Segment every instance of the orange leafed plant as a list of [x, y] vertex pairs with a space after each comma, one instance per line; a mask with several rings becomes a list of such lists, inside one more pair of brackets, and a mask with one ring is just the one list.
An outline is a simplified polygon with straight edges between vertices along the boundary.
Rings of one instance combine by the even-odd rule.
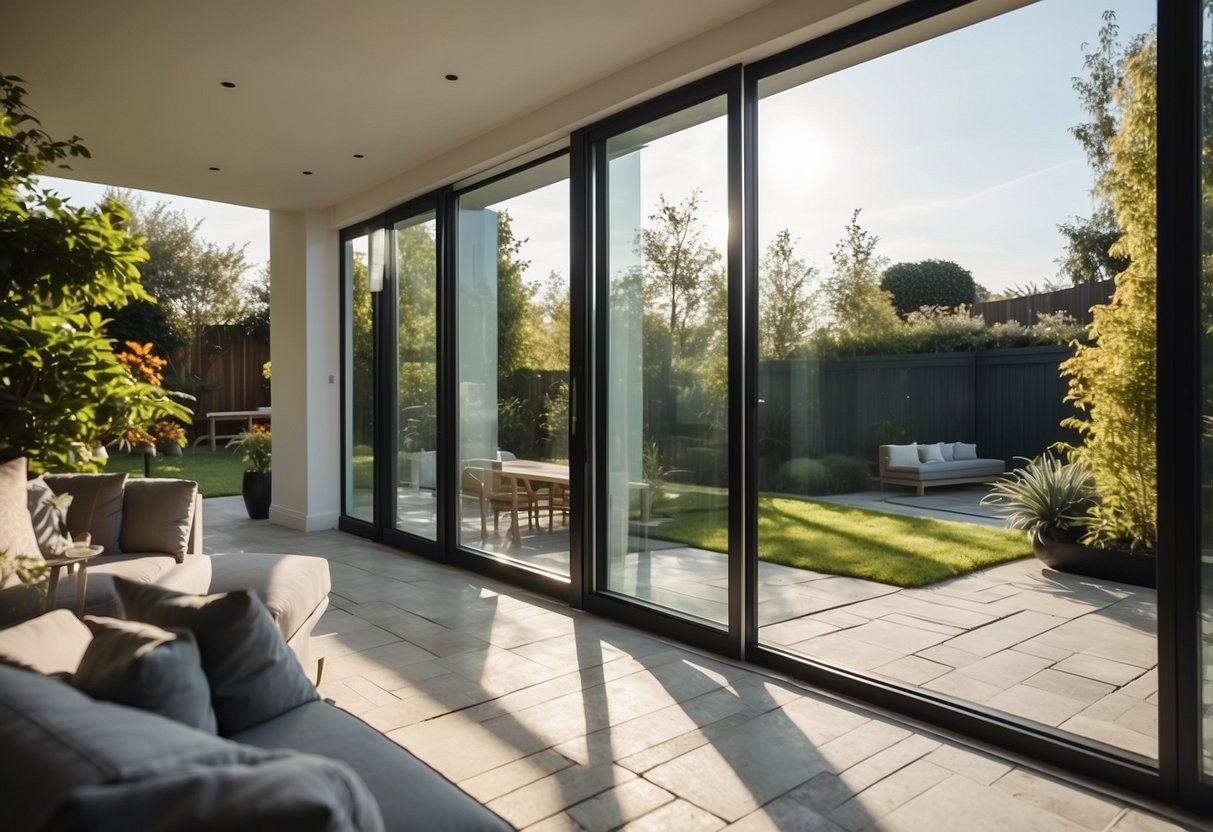
[[124, 351], [115, 354], [115, 358], [130, 372], [133, 377], [146, 383], [159, 386], [163, 381], [163, 368], [168, 364], [167, 360], [156, 355], [152, 352], [153, 346], [150, 342], [143, 344], [131, 341], [126, 341]]

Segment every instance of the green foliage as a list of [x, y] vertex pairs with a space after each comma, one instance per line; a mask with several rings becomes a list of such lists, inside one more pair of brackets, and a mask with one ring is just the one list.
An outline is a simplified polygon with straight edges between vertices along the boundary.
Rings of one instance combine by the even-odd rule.
[[868, 483], [868, 465], [866, 461], [857, 457], [840, 454], [826, 454], [820, 458], [820, 462], [829, 473], [831, 485], [831, 493], [840, 494], [866, 490]]
[[899, 315], [904, 318], [924, 307], [954, 308], [973, 305], [977, 299], [977, 286], [971, 273], [954, 262], [941, 260], [927, 260], [913, 263], [908, 262], [898, 263], [886, 269], [881, 279], [881, 288], [892, 294], [894, 305]]
[[521, 248], [526, 239], [515, 238], [509, 211], [503, 210], [498, 213], [497, 278], [497, 356], [499, 373], [508, 373], [523, 368], [532, 354], [531, 310], [532, 288], [521, 278], [530, 262], [519, 259]]
[[1028, 346], [1067, 345], [1086, 337], [1086, 329], [1064, 313], [1041, 313], [1036, 324], [1029, 327], [1014, 321], [987, 326], [982, 318], [973, 316], [965, 306], [954, 310], [929, 307], [910, 314], [905, 322], [883, 333], [848, 336], [829, 330], [817, 332], [811, 342], [814, 353], [822, 357], [976, 351]]
[[228, 447], [239, 449], [246, 471], [262, 473], [271, 471], [272, 465], [272, 434], [270, 429], [260, 425], [254, 425], [250, 430], [242, 431], [237, 437], [230, 441]]
[[994, 483], [991, 492], [982, 499], [981, 504], [999, 509], [1010, 528], [1027, 530], [1030, 536], [1047, 527], [1063, 532], [1085, 524], [1087, 512], [1096, 504], [1096, 494], [1090, 469], [1082, 462], [1066, 463], [1049, 451], [1033, 459], [1020, 458], [1027, 464], [1001, 477]]
[[832, 484], [830, 472], [819, 460], [801, 457], [788, 460], [781, 465], [776, 477], [776, 488], [782, 492], [805, 495], [818, 495], [830, 493]]
[[[242, 493], [243, 461], [232, 453], [219, 452], [212, 454], [207, 450], [186, 448], [181, 457], [158, 456], [149, 459], [151, 476], [186, 479], [198, 482], [200, 493], [206, 497], [232, 496]], [[124, 472], [133, 477], [143, 476], [144, 456], [112, 455], [103, 462], [103, 471], [107, 473]]]
[[879, 238], [858, 226], [859, 209], [855, 209], [832, 255], [832, 270], [823, 282], [822, 291], [833, 322], [830, 330], [840, 343], [861, 344], [867, 340], [883, 338], [896, 329], [900, 322], [892, 303], [892, 295], [880, 288], [879, 279], [887, 261], [875, 253]]
[[760, 264], [759, 287], [760, 319], [759, 329], [760, 357], [766, 359], [787, 359], [804, 343], [814, 324], [814, 299], [811, 287], [817, 270], [795, 255], [794, 242], [788, 229], [781, 229], [769, 244]]
[[1094, 307], [1090, 344], [1078, 346], [1074, 356], [1061, 366], [1069, 380], [1068, 399], [1080, 413], [1062, 423], [1079, 431], [1083, 444], [1069, 450], [1072, 459], [1089, 465], [1101, 500], [1091, 511], [1091, 521], [1085, 543], [1153, 552], [1156, 544], [1157, 485], [1156, 454], [1156, 264], [1157, 44], [1153, 36], [1138, 42], [1125, 56], [1116, 100], [1121, 108], [1117, 132], [1109, 141], [1110, 156], [1107, 169], [1097, 184], [1098, 192], [1109, 200], [1124, 233], [1113, 252], [1130, 258], [1130, 266], [1116, 277], [1116, 292], [1109, 304]]
[[535, 436], [538, 423], [538, 414], [523, 400], [511, 397], [499, 400], [497, 409], [498, 425], [498, 441], [500, 449], [509, 451], [520, 457], [535, 457]]
[[26, 456], [31, 471], [96, 469], [88, 449], [101, 435], [145, 429], [160, 418], [173, 417], [188, 422], [190, 411], [158, 386], [136, 379], [116, 360], [100, 310], [151, 299], [141, 284], [138, 267], [147, 257], [140, 239], [129, 229], [129, 213], [113, 199], [87, 209], [75, 208], [38, 184], [35, 176], [66, 158], [89, 156], [77, 136], [66, 142], [51, 141], [25, 105], [21, 78], [0, 75], [0, 268], [8, 283], [0, 300], [0, 460]]

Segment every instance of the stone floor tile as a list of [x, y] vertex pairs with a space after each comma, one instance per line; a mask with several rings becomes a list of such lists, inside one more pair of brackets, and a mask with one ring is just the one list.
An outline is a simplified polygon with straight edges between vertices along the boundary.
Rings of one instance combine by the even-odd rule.
[[552, 749], [546, 749], [529, 756], [516, 760], [462, 781], [459, 787], [482, 803], [486, 803], [539, 780], [553, 773], [573, 765], [572, 761]]
[[1067, 720], [1087, 707], [1088, 703], [1053, 692], [1020, 684], [1012, 687], [988, 699], [985, 703], [988, 707], [1033, 720], [1039, 723], [1056, 726]]
[[1020, 800], [1075, 822], [1088, 829], [1097, 830], [1106, 829], [1121, 813], [1122, 807], [1113, 801], [1017, 767], [994, 783], [995, 788], [1010, 794]]
[[985, 656], [962, 650], [946, 642], [917, 652], [916, 656], [957, 669], [961, 668], [980, 660]]
[[923, 759], [919, 759], [881, 779], [854, 797], [830, 811], [828, 816], [841, 826], [853, 832], [858, 832], [872, 825], [905, 803], [954, 775], [949, 770], [935, 765]]
[[378, 706], [376, 703], [358, 693], [343, 681], [332, 681], [326, 678], [318, 688], [319, 695], [325, 699], [355, 715], [359, 715]]
[[905, 652], [888, 648], [851, 638], [842, 631], [814, 638], [793, 646], [796, 651], [823, 662], [849, 668], [863, 670], [871, 669], [887, 663], [903, 656]]
[[774, 800], [725, 828], [731, 832], [843, 832], [843, 828], [829, 818], [802, 804], [787, 797]]
[[834, 772], [841, 772], [866, 759], [883, 751], [910, 736], [909, 730], [895, 723], [878, 720], [869, 720], [856, 728], [822, 745], [819, 750]]
[[989, 785], [1011, 770], [1010, 765], [991, 756], [954, 745], [944, 744], [930, 753], [924, 758], [934, 764], [966, 777], [982, 785]]
[[1193, 820], [1192, 824], [1180, 824], [1131, 808], [1124, 812], [1117, 822], [1110, 828], [1111, 832], [1178, 832], [1182, 830], [1200, 829], [1202, 825], [1208, 829], [1207, 820], [1203, 821]]
[[916, 656], [906, 656], [875, 668], [875, 672], [885, 677], [913, 685], [919, 685], [952, 671], [951, 667]]
[[1115, 686], [1049, 668], [1044, 670], [1028, 679], [1024, 680], [1024, 684], [1048, 692], [1057, 694], [1088, 703], [1094, 703], [1115, 690]]
[[921, 832], [925, 830], [963, 830], [967, 832], [1024, 832], [1029, 829], [1044, 832], [1078, 832], [1086, 827], [990, 787], [984, 787], [960, 775], [953, 775], [894, 810], [880, 821], [879, 829], [883, 832]]
[[583, 832], [584, 828], [565, 813], [559, 813], [526, 827], [522, 832]]
[[968, 629], [935, 621], [916, 615], [894, 612], [883, 616], [879, 620], [896, 626], [928, 631], [950, 637], [960, 634]]
[[376, 626], [365, 626], [357, 629], [349, 629], [326, 638], [324, 644], [326, 662], [341, 656], [401, 641], [400, 637]]
[[1158, 692], [1158, 673], [1157, 668], [1152, 668], [1121, 688], [1119, 692], [1124, 695], [1143, 700]]
[[1032, 611], [1023, 611], [955, 637], [944, 643], [951, 647], [984, 656], [989, 656], [999, 651], [1007, 649], [1066, 623], [1066, 619]]
[[686, 732], [674, 738], [656, 744], [639, 752], [617, 759], [619, 764], [639, 774], [644, 773], [655, 767], [717, 740], [753, 719], [751, 715], [740, 713], [721, 720], [704, 728]]
[[838, 774], [840, 780], [853, 794], [857, 795], [897, 771], [915, 762], [940, 747], [941, 743], [933, 738], [919, 734], [912, 734], [897, 743]]
[[1002, 688], [963, 674], [962, 670], [957, 670], [931, 680], [923, 684], [923, 688], [947, 695], [963, 701], [980, 704], [986, 702], [1003, 691]]
[[895, 651], [908, 655], [935, 645], [955, 636], [959, 631], [950, 627], [951, 633], [908, 626], [883, 619], [879, 619], [845, 631], [846, 638], [860, 641], [886, 649]]
[[1136, 666], [1084, 653], [1078, 653], [1058, 662], [1054, 669], [1112, 685], [1123, 686], [1142, 674], [1142, 670]]
[[349, 678], [343, 683], [352, 690], [365, 698], [377, 707], [392, 704], [398, 701], [398, 697], [370, 681], [364, 676]]
[[1158, 755], [1158, 741], [1156, 736], [1151, 736], [1134, 731], [1109, 720], [1093, 719], [1083, 712], [1061, 723], [1057, 728], [1070, 732], [1085, 739], [1102, 742], [1119, 749], [1140, 755], [1151, 760], [1156, 760]]
[[1145, 702], [1141, 702], [1136, 704], [1115, 720], [1117, 725], [1144, 735], [1152, 737], [1158, 737], [1158, 711], [1155, 705]]
[[589, 768], [572, 765], [489, 802], [487, 807], [521, 829], [555, 814], [564, 812], [568, 807], [634, 779], [634, 773], [610, 763]]
[[724, 827], [724, 821], [692, 804], [684, 800], [677, 799], [625, 825], [620, 829], [631, 832], [713, 832]]
[[1019, 652], [1013, 649], [1006, 649], [960, 668], [956, 672], [1004, 690], [1038, 673], [1051, 664], [1050, 660]]
[[568, 809], [567, 814], [588, 830], [604, 830], [613, 829], [640, 818], [675, 799], [670, 793], [642, 779], [634, 779], [616, 786]]

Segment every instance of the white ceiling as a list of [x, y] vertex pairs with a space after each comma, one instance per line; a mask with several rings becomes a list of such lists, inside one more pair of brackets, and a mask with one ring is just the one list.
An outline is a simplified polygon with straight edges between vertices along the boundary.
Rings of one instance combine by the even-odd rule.
[[30, 103], [53, 138], [81, 135], [94, 158], [76, 161], [67, 177], [272, 209], [305, 210], [332, 206], [597, 81], [766, 6], [771, 0], [359, 0], [208, 0], [204, 2], [152, 2], [148, 0], [45, 0], [7, 5], [0, 28], [0, 72], [26, 79]]

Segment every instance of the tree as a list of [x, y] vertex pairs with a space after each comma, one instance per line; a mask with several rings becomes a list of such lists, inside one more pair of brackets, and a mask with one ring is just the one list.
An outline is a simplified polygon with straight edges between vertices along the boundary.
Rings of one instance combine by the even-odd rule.
[[569, 367], [571, 334], [570, 325], [570, 292], [568, 280], [559, 272], [552, 271], [532, 295], [531, 313], [532, 355], [527, 365], [532, 369], [567, 371]]
[[[244, 248], [233, 245], [224, 248], [202, 239], [199, 233], [201, 222], [192, 222], [182, 211], [174, 211], [168, 203], [161, 202], [148, 209], [144, 200], [128, 191], [107, 189], [106, 196], [126, 205], [130, 212], [132, 230], [144, 236], [149, 257], [140, 270], [144, 287], [157, 301], [167, 327], [175, 343], [159, 345], [166, 352], [179, 345], [195, 343], [204, 327], [238, 323], [242, 316], [241, 278], [248, 266], [244, 254]], [[198, 374], [200, 369], [187, 365], [178, 369], [180, 375], [188, 377]], [[127, 328], [130, 324], [118, 313], [119, 326]], [[148, 311], [135, 308], [130, 315], [149, 315]]]
[[501, 375], [526, 367], [533, 354], [530, 324], [532, 317], [531, 313], [532, 289], [522, 278], [530, 263], [519, 258], [521, 247], [527, 240], [515, 238], [509, 211], [504, 209], [498, 213], [497, 273], [497, 306], [498, 370]]
[[966, 269], [951, 261], [933, 259], [912, 263], [908, 262], [898, 263], [886, 269], [881, 279], [880, 287], [892, 294], [894, 306], [902, 318], [925, 307], [940, 307], [953, 309], [962, 305], [970, 306], [977, 301], [977, 286], [971, 273]]
[[677, 352], [684, 352], [691, 328], [699, 321], [698, 315], [706, 294], [711, 276], [720, 272], [721, 253], [704, 240], [705, 232], [700, 216], [702, 192], [696, 189], [679, 204], [671, 204], [664, 195], [659, 195], [658, 210], [649, 216], [650, 225], [642, 232], [642, 251], [645, 267], [644, 291], [647, 309], [663, 312], [672, 345]]
[[251, 278], [244, 279], [240, 286], [240, 303], [239, 324], [247, 333], [267, 342], [270, 336], [270, 326], [271, 276], [270, 267], [268, 263]]
[[760, 264], [759, 288], [760, 322], [759, 330], [760, 357], [764, 359], [787, 359], [805, 341], [814, 322], [814, 300], [811, 285], [818, 271], [795, 255], [794, 242], [788, 229], [781, 229], [769, 244]]
[[[1111, 143], [1118, 131], [1120, 114], [1116, 99], [1122, 84], [1121, 68], [1125, 58], [1117, 41], [1119, 29], [1115, 21], [1115, 12], [1104, 11], [1097, 48], [1089, 51], [1084, 43], [1083, 67], [1088, 76], [1072, 78], [1072, 83], [1090, 120], [1072, 127], [1070, 131], [1083, 148], [1097, 182], [1108, 172], [1112, 157]], [[1126, 254], [1111, 252], [1123, 232], [1117, 223], [1117, 218], [1107, 198], [1097, 187], [1094, 193], [1095, 209], [1090, 217], [1074, 217], [1073, 222], [1058, 224], [1058, 230], [1067, 240], [1067, 251], [1058, 261], [1061, 274], [1076, 284], [1112, 278], [1129, 265]]]
[[141, 283], [138, 267], [147, 257], [140, 240], [130, 229], [128, 211], [111, 198], [92, 208], [76, 208], [38, 184], [36, 176], [68, 157], [89, 157], [79, 138], [53, 142], [24, 103], [26, 92], [19, 77], [0, 75], [0, 268], [8, 283], [0, 300], [0, 460], [28, 457], [30, 470], [96, 470], [88, 447], [105, 433], [145, 429], [162, 417], [189, 421], [189, 410], [156, 385], [135, 378], [115, 356], [101, 308], [118, 308], [149, 297]]
[[858, 223], [860, 209], [855, 209], [831, 257], [832, 269], [821, 288], [833, 322], [834, 335], [853, 341], [861, 340], [866, 336], [880, 336], [897, 327], [900, 321], [894, 308], [891, 294], [880, 288], [879, 279], [887, 261], [874, 253], [879, 238], [861, 228]]
[[1124, 57], [1114, 99], [1119, 109], [1118, 129], [1108, 142], [1107, 168], [1097, 181], [1097, 194], [1112, 206], [1122, 235], [1112, 252], [1129, 259], [1129, 266], [1116, 277], [1116, 290], [1110, 304], [1094, 307], [1089, 344], [1077, 346], [1074, 356], [1062, 364], [1062, 373], [1070, 378], [1067, 400], [1074, 403], [1080, 414], [1063, 423], [1079, 431], [1084, 444], [1070, 450], [1072, 459], [1086, 463], [1092, 470], [1101, 503], [1092, 510], [1088, 542], [1105, 545], [1129, 545], [1135, 550], [1154, 551], [1156, 539], [1157, 487], [1156, 452], [1156, 393], [1157, 199], [1156, 176], [1157, 136], [1157, 44], [1153, 35], [1137, 40]]

